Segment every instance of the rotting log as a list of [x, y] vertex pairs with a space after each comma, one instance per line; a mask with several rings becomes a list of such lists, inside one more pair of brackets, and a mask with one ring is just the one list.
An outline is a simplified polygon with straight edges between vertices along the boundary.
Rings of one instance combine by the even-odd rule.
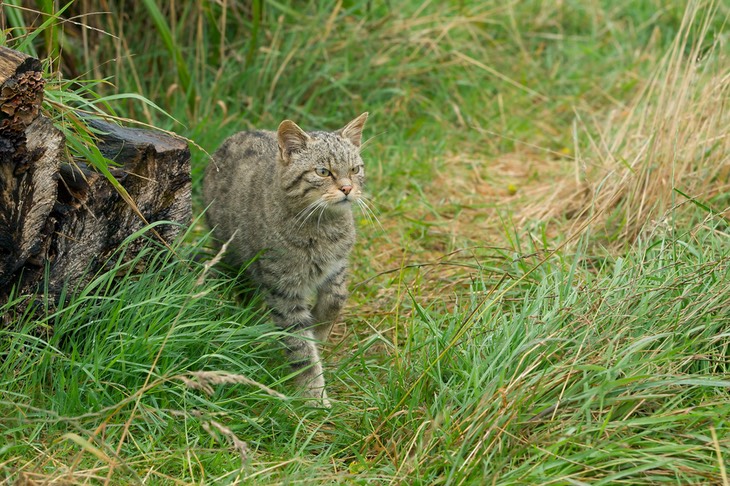
[[57, 177], [62, 159], [63, 137], [46, 118], [40, 115], [44, 84], [40, 61], [0, 46], [0, 300], [27, 266], [40, 266], [51, 241], [43, 235], [48, 234], [50, 214], [56, 202], [58, 184]]
[[[157, 131], [127, 128], [98, 120], [89, 121], [91, 126], [100, 133], [97, 145], [105, 157], [116, 162], [117, 166], [109, 169], [134, 203], [135, 208], [126, 201], [106, 177], [81, 160], [68, 160], [64, 136], [41, 111], [44, 85], [40, 61], [0, 46], [0, 304], [6, 301], [12, 291], [16, 295], [48, 292], [50, 298], [56, 298], [64, 287], [74, 288], [85, 282], [85, 277], [100, 269], [128, 237], [149, 223], [167, 221], [171, 223], [158, 225], [149, 235], [169, 245], [191, 221], [190, 153], [186, 141]], [[125, 246], [126, 258], [134, 257], [150, 239], [138, 238]]]

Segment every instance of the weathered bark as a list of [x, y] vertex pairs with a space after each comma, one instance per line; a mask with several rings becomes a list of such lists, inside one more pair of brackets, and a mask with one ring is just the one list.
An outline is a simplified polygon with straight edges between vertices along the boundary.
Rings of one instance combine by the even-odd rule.
[[[119, 167], [110, 170], [134, 202], [139, 214], [105, 177], [82, 161], [67, 161], [64, 136], [41, 112], [43, 82], [38, 61], [0, 46], [0, 303], [5, 301], [13, 288], [17, 294], [45, 291], [55, 298], [64, 286], [74, 287], [85, 282], [86, 276], [99, 269], [129, 236], [149, 223], [160, 221], [173, 222], [157, 226], [151, 236], [169, 243], [184, 229], [191, 217], [190, 172], [190, 151], [184, 141], [159, 132], [126, 128], [96, 120], [89, 123], [101, 133], [97, 144], [104, 156], [118, 163]], [[149, 240], [138, 237], [125, 248], [125, 254], [131, 259]]]
[[39, 116], [44, 84], [40, 71], [41, 65], [39, 61], [8, 49], [0, 47], [0, 294], [4, 294], [21, 273], [26, 265], [39, 266], [50, 242], [46, 235], [49, 229], [49, 216], [55, 204], [58, 186], [57, 175], [60, 166], [63, 137], [46, 118]]

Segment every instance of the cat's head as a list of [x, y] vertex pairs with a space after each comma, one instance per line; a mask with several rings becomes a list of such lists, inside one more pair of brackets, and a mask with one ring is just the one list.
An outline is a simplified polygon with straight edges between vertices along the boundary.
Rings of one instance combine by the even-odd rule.
[[279, 126], [277, 132], [280, 160], [280, 184], [286, 195], [301, 208], [311, 207], [321, 211], [337, 211], [350, 210], [352, 203], [358, 201], [361, 196], [365, 179], [363, 162], [360, 156], [360, 150], [363, 128], [368, 116], [367, 111], [336, 132], [305, 132], [291, 120], [285, 120]]

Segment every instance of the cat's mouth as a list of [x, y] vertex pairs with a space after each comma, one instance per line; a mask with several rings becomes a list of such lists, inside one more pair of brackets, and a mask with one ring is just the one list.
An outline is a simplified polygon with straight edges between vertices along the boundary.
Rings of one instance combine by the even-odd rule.
[[322, 196], [320, 200], [329, 208], [338, 211], [348, 210], [358, 199], [359, 195], [352, 192], [349, 194], [345, 194], [341, 193], [337, 194], [331, 192]]
[[353, 194], [347, 195], [343, 195], [328, 198], [328, 204], [335, 207], [347, 205], [354, 202], [356, 198]]
[[354, 198], [350, 197], [346, 197], [340, 198], [334, 200], [330, 199], [327, 203], [327, 208], [332, 211], [336, 213], [347, 212], [351, 209]]
[[352, 200], [348, 199], [341, 199], [336, 201], [332, 201], [328, 203], [328, 209], [335, 211], [335, 212], [346, 211], [349, 207]]

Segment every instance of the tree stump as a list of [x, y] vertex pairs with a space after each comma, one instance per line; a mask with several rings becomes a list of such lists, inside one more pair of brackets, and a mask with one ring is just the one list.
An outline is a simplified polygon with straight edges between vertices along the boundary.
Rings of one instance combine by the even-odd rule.
[[[109, 169], [135, 203], [139, 214], [104, 176], [82, 161], [67, 161], [64, 136], [41, 112], [44, 83], [39, 60], [0, 46], [0, 304], [6, 302], [10, 293], [21, 294], [47, 292], [56, 298], [63, 288], [83, 284], [85, 276], [98, 270], [129, 236], [149, 223], [167, 220], [171, 223], [156, 226], [154, 236], [169, 244], [191, 221], [190, 151], [185, 141], [156, 131], [127, 128], [97, 120], [89, 123], [101, 133], [97, 145], [106, 158], [114, 160], [120, 167]], [[149, 239], [137, 238], [124, 249], [129, 259], [140, 251]]]

